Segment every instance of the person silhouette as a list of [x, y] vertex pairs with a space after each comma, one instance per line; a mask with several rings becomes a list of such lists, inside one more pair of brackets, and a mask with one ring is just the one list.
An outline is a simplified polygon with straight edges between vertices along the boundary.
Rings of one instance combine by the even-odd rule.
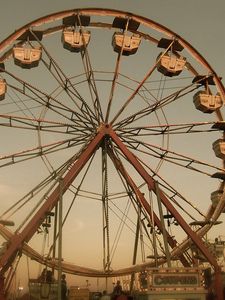
[[115, 288], [114, 286], [113, 293], [112, 294], [114, 299], [115, 299], [122, 294], [122, 287], [119, 280], [116, 282]]
[[66, 275], [64, 274], [62, 274], [61, 279], [61, 298], [62, 300], [66, 300], [67, 298], [67, 288]]

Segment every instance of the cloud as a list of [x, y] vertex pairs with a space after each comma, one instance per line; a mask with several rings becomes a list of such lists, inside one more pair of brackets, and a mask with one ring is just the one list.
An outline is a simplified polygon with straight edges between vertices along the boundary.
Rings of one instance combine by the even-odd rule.
[[70, 224], [70, 228], [72, 226], [73, 229], [72, 230], [73, 233], [75, 233], [83, 231], [85, 227], [85, 225], [83, 221], [77, 219], [73, 221], [72, 220], [72, 224]]
[[1, 198], [7, 196], [7, 197], [12, 195], [15, 194], [16, 191], [13, 189], [12, 188], [10, 185], [4, 184], [0, 184], [0, 192]]

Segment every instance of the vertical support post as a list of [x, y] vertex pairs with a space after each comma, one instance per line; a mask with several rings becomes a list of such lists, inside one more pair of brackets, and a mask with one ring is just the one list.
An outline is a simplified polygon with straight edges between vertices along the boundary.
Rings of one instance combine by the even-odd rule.
[[[158, 194], [159, 204], [161, 201], [170, 213], [171, 213], [188, 236], [195, 244], [200, 250], [207, 259], [208, 261], [213, 267], [215, 271], [215, 280], [216, 294], [217, 300], [223, 300], [223, 289], [221, 275], [221, 270], [214, 256], [210, 252], [208, 248], [205, 245], [201, 238], [193, 231], [191, 229], [184, 219], [170, 202], [167, 198], [165, 194], [159, 189], [157, 185], [153, 179], [144, 168], [141, 164], [136, 158], [127, 148], [124, 143], [120, 140], [116, 133], [113, 130], [109, 133], [112, 139], [120, 149], [127, 159], [134, 167], [140, 175], [145, 181], [148, 185], [149, 189], [155, 191], [156, 195]], [[160, 225], [163, 226], [164, 222]], [[165, 226], [164, 229], [165, 231]]]
[[0, 300], [4, 300], [7, 298], [5, 298], [4, 283], [5, 278], [1, 275], [0, 276]]
[[156, 180], [155, 182], [155, 187], [157, 199], [158, 203], [159, 213], [161, 221], [162, 226], [162, 230], [164, 245], [167, 261], [168, 267], [171, 267], [171, 259], [168, 244], [166, 231], [165, 226], [163, 214], [162, 206], [160, 197], [159, 192], [158, 182]]
[[[137, 221], [136, 232], [135, 237], [134, 250], [133, 255], [133, 259], [132, 264], [135, 265], [136, 263], [137, 254], [138, 242], [139, 235], [140, 229], [139, 215], [138, 214]], [[134, 284], [135, 275], [134, 271], [131, 275], [130, 288], [130, 293], [132, 292]]]
[[62, 213], [63, 207], [62, 203], [63, 193], [63, 181], [61, 177], [59, 179], [59, 209], [58, 214], [59, 212], [58, 225], [58, 300], [61, 300], [61, 285], [62, 267]]
[[215, 272], [215, 277], [214, 288], [216, 296], [216, 299], [219, 300], [224, 300], [223, 289], [223, 284], [222, 279], [221, 268], [216, 268], [214, 272]]
[[[110, 265], [109, 243], [109, 232], [108, 221], [109, 223], [108, 216], [108, 184], [107, 163], [107, 148], [106, 139], [105, 139], [102, 144], [102, 201], [103, 221], [103, 252], [104, 250], [103, 265], [104, 271], [109, 271]], [[106, 276], [105, 281], [105, 288], [107, 292], [108, 290], [108, 279]]]
[[[54, 229], [53, 242], [53, 249], [52, 256], [54, 260], [56, 256], [56, 246], [57, 232], [58, 216], [58, 202], [55, 207], [54, 225]], [[52, 268], [52, 273], [54, 277], [55, 268]]]
[[[155, 266], [157, 269], [158, 265], [158, 256], [157, 243], [156, 234], [155, 223], [155, 219], [156, 219], [154, 215], [153, 205], [153, 201], [152, 196], [150, 199], [150, 190], [149, 192], [150, 204], [151, 210], [149, 212], [150, 219], [151, 223], [150, 226], [152, 226], [152, 232], [153, 246], [153, 250], [155, 261]], [[161, 225], [161, 222], [160, 223]], [[161, 226], [162, 228], [162, 225]]]
[[144, 246], [143, 235], [143, 231], [141, 217], [141, 206], [139, 203], [138, 208], [138, 213], [139, 229], [140, 233], [139, 233], [141, 250], [142, 262], [145, 262], [145, 255]]
[[[105, 138], [102, 144], [102, 205], [103, 225], [103, 252], [104, 250], [103, 256], [104, 254], [103, 261], [103, 267], [105, 272], [108, 272], [110, 269], [110, 257], [109, 236], [109, 222], [108, 193], [108, 180], [107, 159], [107, 141]], [[106, 276], [106, 291], [108, 287], [108, 281]]]

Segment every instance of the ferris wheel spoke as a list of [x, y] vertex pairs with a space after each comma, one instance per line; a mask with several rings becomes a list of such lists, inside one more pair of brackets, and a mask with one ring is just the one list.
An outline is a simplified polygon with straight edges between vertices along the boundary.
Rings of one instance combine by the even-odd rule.
[[106, 114], [105, 122], [108, 123], [111, 107], [114, 95], [114, 93], [116, 86], [118, 78], [121, 61], [122, 55], [124, 49], [125, 43], [125, 39], [127, 31], [129, 24], [129, 20], [128, 18], [125, 25], [125, 29], [123, 31], [123, 36], [122, 45], [120, 50], [117, 56], [117, 58], [114, 73], [112, 82], [110, 92], [108, 103], [107, 107]]
[[97, 119], [99, 124], [101, 120], [103, 123], [103, 116], [101, 106], [101, 104], [98, 93], [95, 79], [94, 72], [92, 68], [90, 58], [86, 47], [81, 54], [81, 56], [85, 72], [85, 74], [92, 101], [94, 110], [95, 111], [96, 119]]
[[0, 161], [2, 161], [2, 164], [0, 164], [0, 168], [4, 167], [21, 162], [39, 157], [45, 155], [59, 151], [75, 146], [82, 145], [88, 141], [89, 140], [89, 136], [85, 135], [81, 135], [78, 137], [60, 141], [44, 145], [40, 145], [37, 147], [26, 149], [19, 152], [16, 152], [9, 155], [4, 155], [0, 156]]
[[[31, 201], [39, 194], [44, 190], [53, 182], [53, 186], [54, 186], [54, 182], [58, 182], [59, 178], [65, 174], [71, 167], [85, 149], [87, 144], [87, 141], [75, 154], [66, 161], [61, 164], [60, 166], [55, 169], [52, 169], [49, 173], [49, 175], [40, 182], [15, 203], [4, 212], [1, 214], [0, 218], [9, 218], [12, 216], [25, 205], [30, 201]], [[74, 192], [71, 188], [75, 185], [71, 185], [70, 191], [74, 193], [78, 193], [78, 188], [75, 188], [76, 192]], [[84, 196], [87, 197], [87, 195]]]
[[[183, 209], [182, 205], [179, 203], [182, 201], [187, 204], [202, 217], [207, 218], [205, 214], [199, 210], [197, 206], [186, 198], [176, 189], [168, 182], [157, 172], [150, 167], [149, 164], [145, 163], [139, 156], [135, 155], [136, 159], [148, 170], [150, 175], [153, 179], [153, 180], [157, 179], [159, 184], [164, 191], [164, 192], [168, 199], [169, 199], [187, 215], [193, 220], [196, 220], [188, 211]], [[117, 153], [124, 159], [126, 159], [122, 153], [117, 148]]]
[[[2, 217], [7, 218], [12, 218], [12, 217], [16, 218], [17, 215], [20, 211], [22, 209], [28, 204], [35, 201], [33, 201], [35, 196], [39, 195], [39, 200], [33, 205], [32, 209], [26, 217], [25, 219], [21, 220], [17, 227], [16, 232], [19, 232], [21, 229], [29, 220], [35, 212], [47, 198], [47, 193], [50, 193], [58, 183], [58, 177], [55, 172], [54, 176], [52, 176], [48, 178], [44, 181], [32, 189], [32, 190], [13, 205], [6, 211], [2, 214]], [[45, 192], [44, 196], [43, 194], [43, 189]], [[37, 233], [38, 231], [41, 228], [38, 228]]]
[[[23, 81], [22, 79], [17, 77], [11, 73], [5, 70], [4, 72], [16, 80], [22, 86], [21, 88], [17, 86], [13, 85], [8, 82], [7, 85], [15, 93], [16, 101], [11, 95], [10, 97], [13, 103], [14, 103], [18, 106], [18, 110], [11, 112], [14, 113], [18, 111], [22, 111], [24, 115], [26, 115], [26, 111], [30, 113], [34, 117], [32, 110], [36, 110], [45, 107], [46, 109], [50, 109], [65, 118], [69, 120], [73, 119], [73, 122], [79, 126], [81, 124], [89, 124], [88, 120], [84, 118], [84, 116], [71, 108], [65, 105], [50, 94], [50, 95], [36, 88], [27, 82]], [[27, 106], [26, 103], [31, 102], [31, 100], [39, 105], [35, 106]], [[21, 99], [16, 92], [20, 93], [19, 94], [27, 96], [27, 99]], [[57, 106], [52, 103], [50, 105], [49, 101], [55, 102], [59, 105]], [[62, 112], [68, 112], [71, 116], [69, 117]], [[31, 95], [27, 93], [31, 91]], [[75, 120], [74, 115], [76, 118]]]
[[114, 123], [126, 108], [135, 97], [143, 85], [144, 83], [151, 75], [156, 68], [156, 62], [150, 69], [138, 86], [132, 94], [125, 102], [123, 106], [122, 106], [118, 112], [114, 117], [110, 123], [113, 124], [114, 124]]
[[124, 119], [113, 125], [117, 129], [128, 125], [141, 119], [146, 116], [161, 109], [170, 104], [183, 97], [187, 94], [192, 92], [196, 89], [199, 88], [194, 84], [193, 83], [176, 91], [159, 100], [152, 104], [148, 104], [147, 107], [146, 107]]
[[89, 134], [90, 132], [87, 127], [82, 126], [77, 122], [73, 123], [69, 123], [57, 122], [49, 120], [32, 118], [18, 116], [16, 115], [5, 115], [1, 114], [0, 117], [0, 126], [5, 127], [15, 128], [25, 130], [31, 130], [55, 133], [70, 134], [76, 135], [85, 134]]
[[81, 17], [78, 13], [78, 24], [80, 28], [82, 39], [84, 45], [84, 49], [81, 50], [81, 56], [85, 72], [86, 77], [90, 92], [94, 109], [95, 111], [98, 122], [102, 121], [103, 123], [103, 116], [100, 99], [98, 93], [95, 77], [90, 58], [89, 53], [84, 35], [84, 28], [82, 24]]
[[124, 138], [128, 137], [127, 138], [135, 136], [154, 136], [168, 134], [179, 134], [200, 133], [204, 133], [217, 131], [219, 129], [217, 129], [213, 127], [217, 122], [212, 122], [206, 121], [208, 122], [202, 122], [178, 124], [170, 124], [154, 125], [135, 127], [126, 127], [118, 128], [117, 131], [122, 133], [118, 134]]
[[[76, 93], [73, 90], [73, 86], [69, 79], [67, 79], [66, 84], [66, 88], [64, 81], [62, 82], [59, 81], [61, 80], [57, 80], [60, 85], [63, 89], [64, 91], [69, 97], [75, 105], [79, 110], [81, 112], [78, 114], [83, 114], [83, 118], [84, 118], [93, 125], [94, 125], [95, 120], [94, 122], [93, 117], [88, 110], [83, 108], [87, 105], [83, 103], [81, 104], [83, 105], [78, 105], [78, 104], [75, 100], [77, 97]], [[50, 72], [51, 73], [52, 73], [54, 77], [56, 77], [53, 72], [53, 66], [51, 70], [49, 70], [49, 67], [47, 63], [46, 63], [43, 58], [42, 60], [44, 64]]]
[[[73, 197], [69, 206], [62, 221], [62, 226], [64, 226], [68, 218], [72, 208], [78, 196], [80, 196], [80, 192], [83, 184], [86, 178], [88, 172], [93, 162], [96, 153], [95, 152], [91, 158], [90, 157], [90, 162], [89, 162], [83, 175], [77, 187], [74, 187], [74, 184], [71, 184], [70, 188], [69, 186], [67, 190], [73, 194]], [[49, 251], [47, 255], [48, 258], [50, 258], [57, 241], [59, 237], [59, 232], [57, 232], [55, 237], [53, 243], [49, 249]], [[102, 200], [100, 199], [99, 199], [100, 201]]]
[[136, 96], [147, 80], [150, 77], [157, 67], [157, 65], [160, 60], [163, 56], [168, 50], [172, 45], [174, 42], [173, 40], [163, 53], [162, 52], [155, 62], [151, 67], [144, 77], [139, 83], [135, 90], [134, 91], [125, 102], [118, 112], [117, 113], [113, 118], [110, 124], [114, 124], [115, 122], [122, 113], [130, 103]]
[[[49, 60], [49, 63], [45, 62], [42, 57], [42, 60], [44, 64], [47, 68], [57, 80], [66, 93], [68, 94], [70, 98], [79, 110], [84, 114], [86, 118], [88, 118], [91, 123], [94, 124], [94, 118], [96, 121], [96, 117], [91, 109], [84, 99], [80, 94], [71, 81], [65, 74], [58, 64], [48, 51], [46, 47], [44, 45], [36, 35], [31, 29], [29, 29], [31, 33], [32, 34], [43, 49]], [[81, 106], [79, 106], [75, 100], [76, 99], [80, 100]], [[70, 96], [72, 95], [73, 97]]]
[[[127, 118], [126, 118], [119, 122], [114, 124], [114, 128], [120, 128], [120, 124], [122, 127], [126, 122], [128, 119], [132, 122], [131, 123], [136, 120], [136, 121], [148, 115], [149, 113], [148, 109], [147, 111], [147, 107], [149, 107], [150, 103], [149, 102], [149, 97], [146, 97], [145, 93], [148, 93], [150, 96], [151, 102], [155, 102], [157, 101], [157, 97], [155, 97], [149, 89], [148, 91], [144, 85], [143, 86], [137, 94], [137, 96], [139, 96], [141, 100], [146, 103], [146, 107], [145, 107], [138, 111], [138, 110], [133, 114]], [[132, 93], [136, 91], [135, 90], [134, 88], [120, 82], [119, 80], [120, 76], [122, 79], [123, 77], [132, 81], [139, 84], [140, 82], [130, 78], [129, 77], [119, 73], [118, 82], [117, 80], [117, 85], [123, 87], [130, 92], [131, 91]]]
[[128, 145], [130, 146], [128, 147], [136, 151], [144, 154], [149, 155], [163, 161], [171, 163], [191, 170], [197, 172], [210, 176], [213, 176], [210, 173], [201, 169], [200, 166], [205, 167], [208, 169], [211, 169], [215, 171], [223, 171], [223, 169], [216, 166], [203, 161], [198, 160], [192, 157], [187, 156], [177, 152], [171, 151], [165, 148], [145, 142], [133, 138], [129, 138], [129, 139], [123, 142]]
[[[22, 87], [15, 86], [9, 83], [7, 84], [9, 88], [10, 88], [21, 94], [26, 96], [35, 103], [37, 103], [42, 106], [46, 109], [49, 109], [53, 111], [62, 117], [66, 119], [71, 121], [71, 119], [74, 120], [74, 116], [76, 117], [79, 122], [83, 122], [85, 124], [89, 124], [89, 120], [75, 111], [74, 110], [52, 96], [38, 89], [26, 82], [15, 76], [7, 71], [5, 71], [6, 73], [18, 81], [18, 82], [21, 86]], [[26, 108], [25, 106], [24, 110], [28, 110], [27, 106]], [[30, 92], [31, 94], [28, 93]]]

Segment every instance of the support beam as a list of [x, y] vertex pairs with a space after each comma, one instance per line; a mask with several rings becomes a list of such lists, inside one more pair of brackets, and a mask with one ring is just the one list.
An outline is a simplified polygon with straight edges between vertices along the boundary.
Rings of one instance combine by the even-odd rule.
[[106, 138], [102, 144], [102, 207], [103, 227], [103, 255], [104, 253], [103, 260], [103, 268], [105, 272], [109, 272], [110, 270], [110, 253], [109, 232], [109, 220], [108, 191], [108, 177], [107, 156], [107, 146], [108, 148]]
[[163, 210], [160, 197], [159, 195], [159, 191], [158, 182], [155, 182], [156, 192], [156, 193], [158, 204], [159, 213], [162, 226], [162, 232], [164, 244], [165, 251], [168, 267], [171, 267], [171, 256], [169, 250], [167, 236], [164, 220], [163, 215]]
[[58, 224], [58, 300], [61, 300], [62, 294], [61, 296], [62, 289], [61, 285], [62, 271], [62, 230], [63, 206], [63, 179], [61, 178], [59, 178], [59, 203], [58, 208], [59, 206]]
[[5, 280], [4, 276], [0, 275], [0, 300], [6, 300], [6, 298], [4, 292], [4, 280]]
[[[150, 220], [153, 218], [152, 223], [156, 225], [160, 231], [161, 233], [163, 230], [162, 225], [160, 220], [151, 207], [140, 190], [137, 186], [133, 180], [129, 175], [121, 162], [115, 155], [112, 149], [108, 149], [108, 153], [116, 168], [121, 174], [124, 178], [135, 194], [137, 199], [142, 207], [145, 209], [149, 216]], [[166, 232], [167, 240], [169, 244], [172, 249], [177, 246], [177, 242], [174, 237], [171, 236], [167, 230]], [[179, 258], [184, 267], [189, 267], [191, 266], [183, 254], [182, 253], [179, 257]]]
[[[10, 239], [8, 248], [2, 256], [0, 260], [0, 269], [1, 267], [0, 275], [4, 276], [4, 274], [10, 266], [12, 262], [18, 251], [22, 247], [24, 242], [28, 242], [36, 232], [38, 228], [42, 223], [45, 217], [47, 212], [49, 212], [54, 208], [57, 203], [59, 199], [60, 191], [59, 184], [52, 192], [48, 197], [48, 198], [24, 228], [20, 233], [16, 234]], [[68, 171], [62, 179], [62, 183], [63, 187], [62, 194], [64, 194], [77, 176], [90, 158], [95, 151], [99, 146], [102, 140], [106, 133], [105, 127], [102, 127], [96, 135], [91, 141], [86, 148], [81, 154], [80, 156]]]
[[[163, 204], [176, 220], [197, 247], [203, 254], [207, 259], [209, 263], [213, 266], [215, 274], [215, 289], [218, 300], [223, 300], [223, 290], [221, 270], [220, 266], [218, 264], [216, 259], [205, 245], [202, 240], [190, 227], [184, 219], [170, 202], [164, 193], [159, 189], [158, 194]], [[136, 170], [148, 185], [150, 191], [151, 189], [156, 195], [156, 187], [154, 179], [151, 177], [134, 155], [127, 148], [114, 131], [111, 128], [110, 135], [112, 139]]]
[[[203, 242], [201, 238], [193, 231], [184, 219], [171, 203], [164, 193], [159, 189], [159, 196], [163, 204], [176, 220], [186, 233], [191, 239], [197, 247], [203, 254], [214, 268], [215, 270], [220, 269], [214, 256], [210, 252]], [[150, 191], [151, 189], [156, 195], [155, 181], [148, 173], [134, 155], [131, 153], [113, 130], [111, 130], [110, 135], [112, 139], [136, 170], [148, 185]]]

